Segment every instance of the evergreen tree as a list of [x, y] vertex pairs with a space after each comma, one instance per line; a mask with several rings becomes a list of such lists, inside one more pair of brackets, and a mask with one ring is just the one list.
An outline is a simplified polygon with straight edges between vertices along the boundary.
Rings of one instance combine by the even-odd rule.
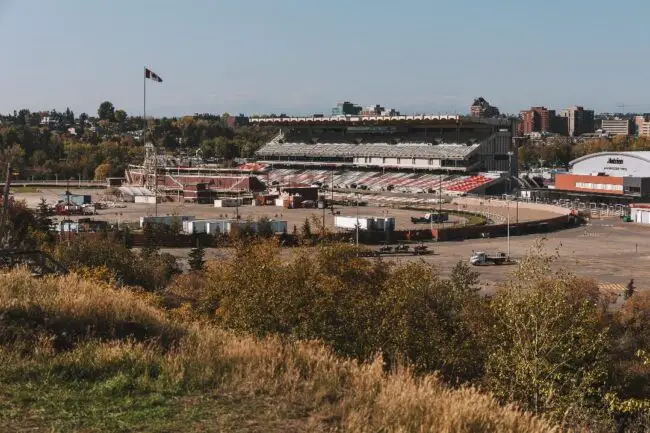
[[47, 204], [46, 200], [42, 198], [37, 208], [35, 216], [35, 226], [36, 230], [44, 235], [43, 241], [46, 243], [52, 243], [54, 240], [54, 235], [52, 231], [52, 221], [51, 217], [53, 213]]
[[37, 208], [36, 215], [36, 219], [37, 229], [43, 232], [50, 231], [52, 223], [51, 217], [52, 213], [45, 199], [41, 197], [41, 200]]
[[204, 268], [205, 262], [204, 258], [205, 254], [205, 249], [201, 243], [197, 239], [197, 246], [190, 251], [189, 256], [189, 260], [188, 260], [191, 270], [196, 271], [202, 271]]
[[143, 226], [143, 232], [145, 240], [145, 244], [141, 251], [142, 255], [146, 257], [155, 256], [159, 251], [157, 239], [158, 234], [157, 225], [148, 223]]
[[624, 299], [629, 299], [635, 292], [634, 279], [631, 279], [627, 285], [624, 291], [623, 296], [624, 294]]
[[312, 237], [311, 226], [310, 222], [308, 218], [305, 218], [305, 220], [301, 228], [301, 234], [304, 239], [311, 239]]

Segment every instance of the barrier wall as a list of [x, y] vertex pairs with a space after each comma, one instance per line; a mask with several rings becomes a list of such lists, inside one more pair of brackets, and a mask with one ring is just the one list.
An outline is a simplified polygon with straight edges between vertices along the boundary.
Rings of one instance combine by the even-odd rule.
[[[497, 224], [495, 225], [486, 225], [413, 230], [400, 230], [389, 233], [383, 232], [360, 232], [359, 242], [365, 244], [377, 244], [383, 242], [414, 241], [426, 241], [434, 239], [438, 241], [453, 241], [487, 237], [502, 237], [507, 236], [508, 224]], [[533, 222], [510, 223], [510, 235], [514, 236], [548, 232], [577, 226], [581, 223], [581, 219], [573, 215], [562, 215]], [[164, 248], [191, 248], [196, 247], [199, 236], [204, 247], [221, 247], [229, 245], [229, 238], [221, 236], [210, 236], [178, 234], [179, 235], [166, 235], [157, 237], [156, 242], [157, 246]], [[148, 243], [144, 233], [131, 233], [122, 241], [130, 247], [143, 247]], [[105, 234], [97, 233], [66, 233], [60, 235], [60, 241], [63, 242], [76, 236], [81, 236], [93, 238], [99, 242]], [[332, 235], [332, 240], [347, 242], [355, 239], [355, 233], [337, 233]]]
[[[499, 224], [495, 225], [471, 226], [454, 228], [432, 229], [432, 236], [440, 241], [460, 240], [483, 237], [498, 237], [507, 236], [508, 228], [508, 224]], [[542, 220], [510, 224], [510, 235], [513, 236], [538, 233], [543, 233], [579, 225], [580, 221], [577, 217], [569, 215], [564, 215], [556, 217]]]

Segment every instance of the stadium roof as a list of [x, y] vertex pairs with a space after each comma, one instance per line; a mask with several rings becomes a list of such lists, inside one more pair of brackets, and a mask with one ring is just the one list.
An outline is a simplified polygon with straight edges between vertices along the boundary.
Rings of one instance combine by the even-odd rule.
[[269, 143], [256, 152], [258, 157], [272, 156], [317, 157], [394, 157], [448, 159], [465, 159], [481, 145], [475, 144], [470, 146], [462, 144], [444, 144], [434, 145], [412, 144], [400, 144], [392, 145], [387, 143], [369, 144], [317, 144], [295, 143]]
[[510, 126], [510, 120], [503, 118], [483, 118], [467, 116], [421, 114], [419, 115], [379, 116], [354, 116], [348, 115], [332, 116], [268, 117], [251, 118], [248, 120], [252, 123], [274, 125], [291, 125], [295, 126], [306, 125], [378, 125], [401, 124], [460, 124], [464, 123], [471, 124], [486, 124], [498, 126]]
[[569, 164], [572, 165], [579, 162], [590, 159], [595, 157], [608, 155], [615, 156], [627, 156], [645, 161], [646, 162], [650, 162], [650, 151], [606, 151], [604, 152], [599, 152], [586, 155], [583, 156], [571, 161]]

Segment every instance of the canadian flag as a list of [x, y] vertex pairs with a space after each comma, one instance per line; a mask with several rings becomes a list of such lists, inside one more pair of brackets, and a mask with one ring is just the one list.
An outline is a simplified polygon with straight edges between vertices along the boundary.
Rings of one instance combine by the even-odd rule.
[[149, 69], [147, 68], [145, 68], [145, 78], [148, 78], [158, 82], [163, 82], [162, 78]]

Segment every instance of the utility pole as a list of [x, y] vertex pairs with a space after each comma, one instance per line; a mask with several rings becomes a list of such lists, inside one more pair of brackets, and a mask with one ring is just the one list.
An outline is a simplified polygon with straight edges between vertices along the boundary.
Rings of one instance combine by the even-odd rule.
[[326, 221], [325, 223], [326, 215], [326, 193], [324, 189], [323, 189], [321, 184], [321, 189], [322, 193], [321, 197], [322, 201], [323, 215], [322, 228], [323, 236], [325, 236], [325, 229]]
[[518, 224], [518, 196], [515, 196], [516, 204], [516, 224]]
[[237, 191], [236, 210], [236, 220], [239, 220], [239, 207], [240, 193], [240, 189], [241, 185], [237, 185], [237, 184], [241, 182], [242, 178], [241, 177], [241, 169], [240, 171], [240, 178], [239, 176], [238, 182], [236, 182], [237, 187]]
[[510, 255], [510, 210], [509, 205], [510, 201], [511, 200], [507, 199], [507, 256], [509, 259]]
[[[157, 175], [158, 163], [158, 154], [157, 149], [158, 148], [154, 147], [154, 193], [155, 211], [155, 215], [157, 218], [158, 214], [158, 179]], [[145, 121], [146, 123], [146, 119], [145, 117]]]
[[[11, 162], [7, 162], [6, 177], [3, 193], [3, 203], [2, 212], [0, 216], [0, 242], [4, 243], [5, 228], [5, 224], [7, 219], [8, 211], [8, 207], [9, 193], [11, 178]], [[1, 247], [5, 246], [0, 244], [0, 248]]]
[[[440, 174], [439, 177], [439, 213], [442, 214], [442, 174]], [[438, 220], [438, 226], [440, 229], [440, 226], [442, 218], [440, 218], [440, 214]]]
[[358, 251], [359, 245], [359, 196], [357, 193], [356, 198], [356, 211], [357, 209], [356, 216], [356, 247]]

